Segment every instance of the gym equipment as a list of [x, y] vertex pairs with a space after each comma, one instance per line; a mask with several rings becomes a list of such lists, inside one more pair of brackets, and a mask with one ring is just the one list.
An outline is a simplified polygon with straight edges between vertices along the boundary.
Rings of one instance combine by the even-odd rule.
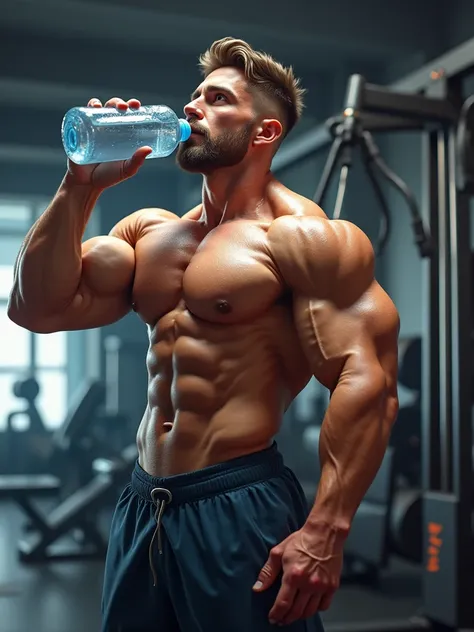
[[[106, 554], [107, 542], [97, 527], [97, 517], [101, 508], [114, 501], [118, 488], [123, 487], [130, 476], [137, 457], [136, 445], [131, 445], [114, 459], [99, 459], [95, 468], [96, 474], [89, 483], [72, 494], [46, 516], [38, 513], [30, 503], [21, 505], [34, 524], [35, 530], [20, 540], [19, 545], [20, 560], [27, 563], [41, 562], [49, 560], [98, 559]], [[53, 551], [49, 547], [64, 536], [69, 534], [80, 529], [81, 537], [79, 548]], [[2, 489], [0, 486], [0, 497]]]
[[[7, 434], [7, 451], [8, 461], [7, 474], [17, 474], [50, 473], [61, 479], [61, 493], [63, 497], [89, 481], [93, 474], [92, 463], [98, 457], [114, 456], [131, 439], [121, 440], [127, 428], [128, 420], [118, 409], [118, 354], [121, 344], [113, 337], [109, 337], [104, 342], [106, 353], [106, 368], [107, 384], [101, 380], [85, 380], [74, 393], [65, 419], [58, 429], [52, 433], [46, 429], [34, 402], [39, 392], [39, 384], [31, 377], [15, 383], [14, 392], [16, 396], [27, 399], [28, 405], [26, 411], [16, 411], [10, 414], [9, 419], [26, 414], [32, 420], [27, 431], [19, 432], [10, 424]], [[36, 436], [40, 433], [43, 440], [40, 451]], [[36, 440], [33, 444], [30, 436], [33, 432]]]
[[[425, 629], [448, 631], [474, 629], [474, 609], [471, 604], [474, 593], [474, 540], [472, 532], [472, 501], [473, 497], [471, 412], [473, 375], [472, 342], [473, 311], [472, 306], [473, 271], [470, 238], [470, 202], [472, 173], [470, 156], [459, 154], [468, 149], [473, 105], [462, 92], [466, 84], [463, 79], [474, 74], [474, 38], [389, 87], [374, 86], [358, 78], [349, 80], [347, 103], [358, 105], [345, 113], [346, 119], [356, 119], [363, 130], [413, 130], [418, 124], [423, 140], [423, 198], [424, 220], [430, 228], [432, 251], [423, 258], [423, 291], [420, 298], [425, 307], [422, 326], [421, 457], [423, 606], [421, 615], [405, 622], [377, 622], [375, 627], [370, 622], [342, 626], [344, 630], [366, 632], [370, 629], [386, 631]], [[302, 140], [296, 139], [285, 147], [273, 169], [293, 164], [334, 141], [325, 127]]]
[[[40, 512], [35, 506], [34, 499], [55, 496], [60, 491], [60, 482], [55, 476], [0, 476], [0, 499], [6, 498], [15, 500], [29, 519], [31, 527], [19, 543], [20, 560], [24, 562], [41, 562], [47, 560], [95, 559], [104, 555], [106, 550], [106, 541], [97, 529], [97, 515], [100, 509], [114, 498], [118, 486], [122, 486], [129, 477], [137, 456], [136, 446], [130, 446], [114, 459], [99, 459], [95, 471], [95, 475], [91, 481], [67, 498], [49, 513]], [[48, 548], [62, 537], [79, 529], [83, 537], [79, 547], [53, 551]]]
[[[420, 489], [421, 413], [419, 392], [421, 388], [421, 339], [417, 337], [400, 337], [399, 342], [399, 382], [412, 391], [415, 397], [409, 404], [401, 408], [391, 436], [390, 445], [377, 476], [364, 498], [357, 512], [345, 548], [345, 559], [346, 567], [343, 575], [344, 581], [376, 581], [380, 571], [387, 567], [391, 555], [395, 554], [412, 562], [421, 563], [421, 513], [422, 495]], [[302, 438], [304, 452], [311, 454], [311, 459], [319, 470], [319, 442], [320, 426], [307, 426]], [[308, 490], [308, 501], [312, 503], [317, 485], [317, 481], [302, 486]]]
[[474, 192], [474, 96], [470, 96], [465, 102], [461, 110], [457, 132], [456, 142], [458, 155], [457, 156], [458, 164], [457, 179], [457, 183], [459, 190], [472, 195]]
[[[26, 400], [27, 404], [24, 409], [14, 411], [8, 415], [5, 437], [5, 465], [4, 470], [7, 475], [19, 475], [53, 473], [63, 480], [63, 492], [75, 485], [74, 480], [84, 480], [94, 458], [100, 454], [99, 450], [104, 448], [97, 436], [100, 427], [99, 412], [105, 400], [105, 384], [100, 381], [85, 381], [76, 392], [69, 407], [66, 418], [57, 431], [53, 432], [47, 429], [35, 404], [35, 400], [40, 390], [37, 381], [31, 377], [15, 382], [13, 389], [15, 395]], [[16, 427], [15, 419], [25, 420], [27, 417], [28, 424], [25, 429]], [[70, 479], [70, 484], [65, 483]]]
[[[314, 202], [322, 207], [332, 177], [339, 159], [342, 165], [333, 218], [339, 220], [346, 188], [349, 169], [352, 163], [352, 149], [358, 145], [362, 153], [365, 169], [368, 175], [379, 203], [382, 216], [378, 239], [374, 247], [377, 257], [382, 254], [390, 234], [390, 213], [381, 187], [375, 174], [374, 165], [384, 178], [402, 194], [410, 210], [415, 238], [421, 257], [429, 257], [433, 250], [430, 238], [421, 218], [415, 198], [407, 186], [386, 164], [381, 157], [372, 135], [364, 126], [359, 114], [364, 87], [364, 78], [360, 75], [352, 75], [349, 82], [343, 116], [329, 119], [327, 125], [334, 139], [322, 176], [314, 197]], [[392, 124], [395, 129], [401, 125], [416, 129], [420, 127], [417, 122], [408, 123], [402, 119], [393, 119]]]
[[[65, 421], [49, 440], [50, 445], [47, 464], [54, 475], [8, 475], [0, 476], [0, 498], [8, 498], [18, 504], [26, 515], [28, 519], [25, 529], [29, 539], [21, 544], [21, 559], [72, 559], [91, 556], [88, 545], [92, 545], [92, 554], [103, 553], [104, 544], [94, 525], [95, 497], [101, 498], [100, 492], [107, 489], [104, 481], [97, 481], [89, 487], [84, 487], [94, 476], [92, 470], [94, 458], [91, 454], [91, 442], [87, 440], [87, 433], [99, 407], [104, 402], [105, 386], [101, 381], [87, 381], [79, 391]], [[47, 547], [70, 529], [72, 524], [82, 535], [84, 546], [72, 552], [50, 553]], [[36, 501], [45, 497], [52, 498], [56, 501], [63, 499], [46, 517], [35, 506]]]
[[400, 337], [398, 342], [399, 354], [398, 381], [405, 387], [418, 394], [420, 393], [422, 385], [421, 371], [422, 353], [421, 349], [422, 341], [420, 336], [412, 336], [410, 337]]
[[400, 556], [405, 559], [419, 564], [422, 563], [422, 533], [421, 529], [422, 521], [422, 505], [423, 497], [420, 489], [413, 489], [407, 488], [397, 490], [394, 495], [390, 513], [389, 529], [388, 530], [390, 551]]
[[[26, 402], [25, 407], [8, 413], [6, 428], [4, 436], [4, 471], [11, 474], [28, 472], [35, 473], [42, 473], [44, 461], [48, 459], [50, 454], [50, 434], [44, 424], [36, 405], [36, 399], [40, 391], [39, 384], [33, 376], [27, 375], [22, 379], [18, 379], [13, 385], [13, 392], [15, 396]], [[27, 420], [26, 427], [18, 429], [17, 424]]]
[[[39, 385], [35, 378], [31, 376], [27, 376], [24, 380], [18, 380], [14, 383], [13, 390], [16, 397], [25, 399], [28, 403], [34, 403], [34, 402], [40, 391]], [[32, 423], [36, 426], [40, 424], [43, 428], [43, 425], [40, 419], [33, 419]]]
[[[343, 582], [353, 581], [376, 582], [380, 571], [387, 567], [391, 555], [395, 554], [412, 562], [421, 563], [422, 546], [421, 541], [421, 516], [422, 494], [419, 489], [403, 488], [396, 488], [395, 447], [388, 447], [381, 466], [371, 486], [364, 497], [355, 515], [350, 533], [346, 541], [344, 552], [345, 562]], [[303, 439], [303, 446], [317, 463], [319, 470], [319, 444], [320, 426], [308, 427]], [[313, 486], [307, 488], [308, 503], [312, 504], [317, 484], [316, 480]]]
[[[19, 505], [28, 518], [27, 528], [19, 544], [20, 559], [25, 562], [34, 562], [50, 560], [66, 560], [102, 557], [106, 549], [106, 542], [97, 525], [100, 510], [109, 503], [113, 503], [119, 487], [123, 487], [137, 458], [137, 449], [135, 444], [120, 450], [120, 434], [128, 420], [118, 412], [117, 388], [112, 389], [109, 393], [105, 383], [99, 380], [87, 380], [76, 393], [66, 419], [50, 440], [50, 456], [48, 464], [56, 475], [34, 476], [29, 475], [0, 476], [0, 497], [7, 497]], [[112, 345], [106, 345], [106, 382], [110, 387], [115, 386], [120, 346], [116, 342]], [[48, 496], [61, 499], [50, 512], [40, 511], [35, 501]], [[64, 536], [75, 536], [73, 546], [51, 548]]]
[[398, 383], [403, 386], [411, 392], [411, 400], [400, 406], [396, 422], [393, 427], [389, 444], [394, 447], [394, 467], [397, 487], [401, 486], [419, 488], [421, 484], [421, 361], [422, 357], [420, 337], [399, 338], [399, 360]]
[[56, 449], [65, 452], [75, 448], [81, 441], [87, 433], [90, 427], [92, 421], [96, 416], [99, 409], [103, 404], [105, 400], [105, 383], [99, 380], [86, 380], [76, 392], [72, 399], [72, 404], [64, 421], [53, 435], [52, 442]]
[[61, 497], [65, 497], [90, 481], [93, 476], [93, 463], [96, 458], [116, 454], [121, 447], [116, 437], [125, 422], [124, 416], [116, 415], [113, 420], [102, 411], [106, 400], [106, 384], [100, 380], [86, 380], [76, 392], [67, 416], [65, 420], [52, 436], [52, 453], [47, 469], [62, 480], [62, 490]]
[[360, 576], [361, 566], [365, 577], [373, 582], [378, 579], [378, 573], [387, 566], [390, 552], [389, 547], [388, 533], [393, 500], [393, 486], [394, 482], [393, 469], [393, 448], [388, 447], [380, 468], [373, 482], [360, 505], [353, 520], [352, 526], [344, 548], [345, 555], [346, 575]]
[[77, 390], [72, 399], [72, 404], [64, 421], [51, 437], [51, 455], [47, 465], [48, 471], [57, 476], [61, 481], [61, 497], [64, 498], [89, 481], [92, 476], [91, 468], [94, 458], [101, 454], [102, 444], [95, 439], [94, 431], [105, 397], [105, 384], [98, 380], [86, 380]]

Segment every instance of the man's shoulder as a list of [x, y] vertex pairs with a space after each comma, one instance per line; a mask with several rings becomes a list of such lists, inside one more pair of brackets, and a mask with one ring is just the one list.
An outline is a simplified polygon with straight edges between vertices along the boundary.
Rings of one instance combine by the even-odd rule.
[[320, 206], [308, 198], [288, 188], [280, 182], [274, 181], [271, 191], [271, 200], [274, 210], [275, 218], [278, 219], [284, 217], [312, 217], [324, 219], [328, 219], [327, 215]]
[[373, 279], [374, 263], [374, 253], [372, 245], [366, 234], [357, 225], [345, 220], [330, 220], [312, 201], [298, 200], [298, 206], [290, 208], [288, 213], [281, 213], [272, 222], [268, 231], [269, 248], [276, 264], [282, 273], [294, 286], [298, 286], [303, 291], [308, 291], [317, 279], [319, 288], [321, 294], [330, 294], [329, 290], [334, 287], [354, 283], [354, 279], [363, 279], [363, 285]]
[[135, 221], [143, 223], [161, 223], [167, 220], [177, 220], [181, 218], [174, 213], [170, 211], [163, 208], [153, 207], [147, 207], [136, 211], [127, 217], [131, 221]]
[[310, 206], [300, 212], [290, 209], [288, 213], [278, 215], [271, 223], [268, 230], [270, 242], [285, 243], [290, 247], [293, 240], [301, 246], [316, 248], [327, 252], [328, 247], [331, 251], [339, 253], [345, 251], [354, 253], [361, 250], [372, 255], [373, 248], [366, 234], [355, 224], [346, 220], [332, 220]]
[[109, 234], [125, 241], [133, 245], [143, 236], [164, 222], [167, 222], [181, 219], [177, 215], [165, 209], [152, 207], [140, 209], [123, 218], [113, 227]]
[[352, 250], [359, 248], [370, 252], [372, 247], [365, 233], [356, 225], [350, 221], [337, 219], [337, 220], [330, 219], [321, 207], [308, 198], [289, 189], [280, 183], [277, 183], [274, 189], [273, 197], [274, 203], [274, 219], [270, 225], [269, 230], [275, 238], [286, 240], [293, 236], [306, 242], [309, 240], [315, 244], [322, 240], [332, 248], [345, 249], [348, 245]]
[[196, 205], [196, 206], [184, 213], [181, 219], [186, 220], [192, 220], [194, 221], [199, 220], [202, 214], [202, 207], [203, 207], [202, 203], [200, 203]]

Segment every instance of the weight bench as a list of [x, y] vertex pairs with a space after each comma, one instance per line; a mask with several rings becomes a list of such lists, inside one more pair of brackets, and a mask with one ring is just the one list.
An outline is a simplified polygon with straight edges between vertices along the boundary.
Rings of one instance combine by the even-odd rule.
[[[60, 485], [59, 480], [51, 476], [0, 476], [0, 495], [16, 501], [24, 511], [32, 522], [30, 531], [19, 541], [19, 556], [21, 561], [30, 563], [51, 560], [99, 559], [104, 557], [108, 545], [97, 528], [97, 514], [107, 501], [114, 497], [119, 486], [125, 484], [130, 475], [137, 457], [137, 449], [134, 445], [127, 447], [114, 459], [101, 459], [94, 470], [96, 473], [89, 483], [77, 490], [46, 515], [39, 513], [30, 502], [32, 496], [44, 496], [59, 491]], [[77, 530], [81, 531], [81, 539], [76, 550], [53, 551], [50, 547], [65, 535], [72, 534]]]
[[44, 522], [43, 518], [32, 503], [34, 498], [41, 498], [55, 496], [59, 493], [60, 487], [60, 481], [56, 477], [48, 475], [2, 475], [0, 478], [0, 499], [7, 499], [15, 501], [22, 509], [31, 521], [33, 528], [41, 529]]

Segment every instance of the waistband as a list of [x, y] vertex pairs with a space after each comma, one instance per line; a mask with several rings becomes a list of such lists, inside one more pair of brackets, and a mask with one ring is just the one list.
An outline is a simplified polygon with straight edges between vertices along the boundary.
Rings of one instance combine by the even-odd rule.
[[156, 491], [159, 490], [167, 496], [171, 505], [195, 501], [230, 491], [234, 489], [259, 482], [279, 475], [284, 471], [285, 467], [282, 456], [275, 441], [270, 447], [258, 452], [247, 455], [191, 472], [167, 477], [153, 477], [143, 470], [137, 461], [132, 473], [131, 488], [144, 499], [150, 502], [156, 502]]

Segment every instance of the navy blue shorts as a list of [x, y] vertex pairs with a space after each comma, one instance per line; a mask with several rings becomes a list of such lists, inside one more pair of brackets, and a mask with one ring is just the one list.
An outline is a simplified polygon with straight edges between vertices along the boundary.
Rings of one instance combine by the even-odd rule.
[[[294, 475], [284, 464], [278, 447], [274, 444], [266, 450], [190, 473], [162, 478], [151, 477], [137, 463], [130, 482], [119, 499], [112, 523], [106, 564], [102, 606], [103, 618], [102, 632], [261, 632], [279, 629], [268, 622], [268, 615], [279, 590], [281, 578], [268, 590], [258, 594], [251, 589], [268, 557], [270, 549], [304, 524], [307, 516], [307, 506], [302, 489]], [[321, 618], [317, 615], [310, 620], [301, 620], [283, 628], [293, 632], [322, 632]]]

